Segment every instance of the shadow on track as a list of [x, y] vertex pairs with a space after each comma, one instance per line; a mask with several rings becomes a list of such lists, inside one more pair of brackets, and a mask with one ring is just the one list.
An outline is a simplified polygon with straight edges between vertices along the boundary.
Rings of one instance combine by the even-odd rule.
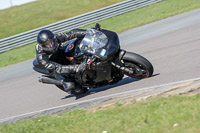
[[[130, 77], [127, 77], [123, 79], [117, 83], [112, 85], [109, 85], [97, 88], [92, 88], [87, 91], [89, 92], [79, 95], [72, 95], [74, 94], [70, 95], [66, 96], [67, 97], [62, 98], [62, 100], [65, 99], [73, 97], [76, 97], [76, 100], [86, 96], [92, 94], [107, 90], [115, 87], [127, 84], [141, 80], [142, 79], [138, 79]], [[152, 75], [152, 77], [160, 75], [160, 73]]]

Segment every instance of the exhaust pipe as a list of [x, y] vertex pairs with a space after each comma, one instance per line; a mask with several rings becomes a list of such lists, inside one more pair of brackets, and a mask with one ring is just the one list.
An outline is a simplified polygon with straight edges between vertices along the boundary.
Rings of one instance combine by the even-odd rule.
[[53, 84], [58, 85], [62, 85], [62, 83], [54, 78], [46, 77], [38, 77], [38, 81], [46, 84]]

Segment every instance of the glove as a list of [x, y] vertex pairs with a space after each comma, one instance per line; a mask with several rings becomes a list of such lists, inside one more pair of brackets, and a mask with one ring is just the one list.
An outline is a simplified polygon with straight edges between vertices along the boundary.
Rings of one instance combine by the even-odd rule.
[[76, 68], [76, 73], [81, 73], [85, 70], [87, 69], [87, 64], [85, 62], [81, 63], [80, 66], [79, 64], [77, 70]]
[[75, 78], [76, 82], [79, 82], [77, 83], [82, 84], [82, 76], [84, 71], [87, 70], [88, 65], [86, 64], [88, 63], [85, 62], [81, 63], [79, 66], [78, 64], [78, 68], [76, 70]]

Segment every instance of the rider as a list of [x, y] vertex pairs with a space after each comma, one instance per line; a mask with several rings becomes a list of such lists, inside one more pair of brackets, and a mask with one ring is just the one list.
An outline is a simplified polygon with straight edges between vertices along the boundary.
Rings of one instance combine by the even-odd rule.
[[[85, 35], [86, 31], [81, 29], [74, 29], [67, 33], [61, 33], [55, 34], [49, 30], [43, 30], [39, 32], [37, 36], [36, 55], [38, 62], [41, 65], [47, 70], [51, 73], [52, 73], [55, 78], [61, 82], [63, 86], [63, 90], [69, 93], [70, 93], [72, 89], [79, 88], [81, 87], [77, 85], [69, 78], [71, 77], [66, 78], [66, 74], [67, 75], [78, 73], [84, 71], [86, 68], [86, 63], [82, 63], [79, 65], [67, 65], [69, 64], [71, 60], [64, 59], [64, 56], [63, 47], [62, 43], [76, 38], [78, 39], [82, 39]], [[63, 76], [61, 75], [65, 75], [65, 79]], [[67, 58], [70, 59], [74, 59], [72, 58]]]

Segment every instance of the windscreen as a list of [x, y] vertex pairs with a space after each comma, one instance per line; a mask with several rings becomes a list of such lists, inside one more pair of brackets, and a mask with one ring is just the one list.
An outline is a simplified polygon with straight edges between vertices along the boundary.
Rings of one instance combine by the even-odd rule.
[[88, 28], [90, 29], [87, 29], [85, 37], [84, 37], [79, 46], [80, 51], [83, 53], [87, 53], [98, 56], [98, 57], [102, 57], [105, 58], [106, 56], [106, 49], [104, 49], [104, 45], [105, 47], [108, 41], [108, 39], [106, 35], [100, 31], [97, 31], [99, 30]]

